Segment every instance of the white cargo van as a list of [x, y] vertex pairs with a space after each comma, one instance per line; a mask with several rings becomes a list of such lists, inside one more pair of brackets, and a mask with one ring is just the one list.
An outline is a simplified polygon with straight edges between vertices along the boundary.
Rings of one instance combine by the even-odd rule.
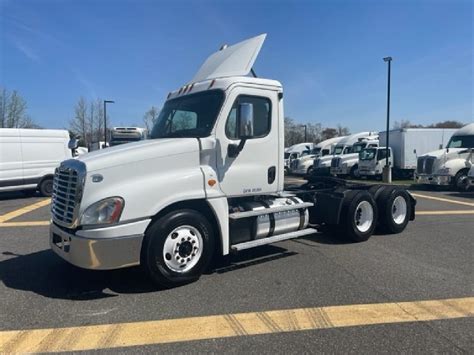
[[72, 157], [72, 153], [68, 146], [70, 140], [68, 130], [18, 129], [0, 128], [0, 191], [29, 190], [37, 190], [44, 196], [50, 196], [53, 189], [53, 177], [55, 169], [62, 161]]

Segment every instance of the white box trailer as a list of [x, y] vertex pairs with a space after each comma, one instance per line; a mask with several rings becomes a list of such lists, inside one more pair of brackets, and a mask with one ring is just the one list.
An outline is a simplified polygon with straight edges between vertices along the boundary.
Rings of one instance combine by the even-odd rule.
[[[393, 167], [394, 173], [406, 177], [412, 177], [417, 167], [417, 157], [422, 155], [428, 152], [442, 148], [446, 145], [453, 134], [458, 129], [426, 128], [404, 128], [389, 131], [389, 146], [392, 150], [393, 154]], [[386, 147], [386, 131], [379, 133], [380, 147]]]

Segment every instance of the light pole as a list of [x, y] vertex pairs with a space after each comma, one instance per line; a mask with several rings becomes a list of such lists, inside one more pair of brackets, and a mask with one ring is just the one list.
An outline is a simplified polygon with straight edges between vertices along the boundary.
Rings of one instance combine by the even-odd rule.
[[388, 71], [387, 94], [387, 109], [386, 132], [386, 159], [385, 166], [383, 169], [383, 181], [386, 183], [392, 183], [391, 168], [389, 164], [389, 140], [390, 118], [390, 91], [391, 69], [391, 65], [392, 57], [386, 57], [382, 59], [388, 63]]
[[302, 125], [300, 126], [304, 127], [304, 142], [307, 142], [307, 125]]
[[106, 104], [109, 103], [115, 103], [114, 101], [110, 100], [105, 100], [103, 101], [104, 109], [104, 147], [106, 147], [107, 143], [107, 124], [106, 117], [107, 119], [106, 110]]

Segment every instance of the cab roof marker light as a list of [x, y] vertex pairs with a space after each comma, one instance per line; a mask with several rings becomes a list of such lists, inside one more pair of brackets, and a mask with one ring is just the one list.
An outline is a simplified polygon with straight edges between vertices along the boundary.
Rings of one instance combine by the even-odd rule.
[[212, 88], [215, 83], [216, 79], [213, 79], [210, 84], [208, 88], [208, 89]]
[[169, 92], [167, 96], [167, 99], [169, 99], [170, 95], [171, 97], [172, 92]]
[[194, 86], [194, 83], [192, 83], [189, 88], [188, 93], [190, 93]]

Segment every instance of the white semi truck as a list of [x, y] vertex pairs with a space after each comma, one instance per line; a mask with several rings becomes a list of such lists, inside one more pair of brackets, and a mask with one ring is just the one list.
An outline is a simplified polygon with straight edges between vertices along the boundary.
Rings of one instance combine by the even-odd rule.
[[337, 143], [346, 137], [344, 136], [342, 137], [337, 137], [328, 139], [321, 142], [315, 145], [315, 146], [308, 154], [300, 156], [300, 157], [292, 161], [290, 170], [292, 174], [299, 175], [307, 175], [312, 174], [313, 168], [314, 158], [326, 156], [332, 154]]
[[[361, 132], [356, 134], [350, 135], [338, 142], [334, 149], [333, 154], [328, 156], [316, 158], [314, 161], [312, 174], [318, 176], [326, 176], [331, 174], [331, 168], [333, 163], [333, 158], [339, 158], [344, 155], [351, 154], [354, 144], [359, 142], [360, 139], [366, 139], [369, 137], [376, 137], [378, 133], [374, 132]], [[334, 162], [335, 164], [337, 160]]]
[[474, 160], [474, 122], [459, 129], [454, 132], [445, 149], [435, 150], [419, 156], [417, 162], [416, 181], [421, 184], [425, 184], [441, 186], [449, 186], [461, 190], [466, 190], [468, 181], [467, 177], [469, 170], [473, 164]]
[[261, 35], [225, 48], [210, 56], [188, 84], [169, 94], [148, 140], [118, 146], [87, 154], [79, 158], [64, 161], [55, 173], [50, 232], [50, 246], [55, 253], [74, 265], [89, 269], [115, 269], [141, 264], [155, 283], [169, 287], [197, 280], [213, 257], [284, 240], [310, 235], [323, 225], [354, 241], [367, 241], [377, 226], [388, 233], [400, 233], [414, 217], [416, 201], [406, 190], [394, 187], [347, 185], [336, 179], [315, 179], [300, 187], [284, 191], [284, 119], [282, 86], [278, 81], [248, 76], [266, 36]]
[[[430, 151], [444, 147], [457, 129], [426, 128], [404, 128], [389, 131], [389, 163], [392, 168], [393, 176], [397, 178], [409, 179], [413, 179], [417, 164], [417, 156], [420, 156]], [[359, 154], [359, 173], [361, 177], [370, 177], [381, 178], [386, 156], [386, 132], [379, 132], [380, 142], [380, 147], [376, 148], [368, 148]]]
[[355, 178], [359, 177], [359, 152], [365, 148], [374, 148], [379, 146], [379, 142], [378, 135], [370, 135], [365, 137], [359, 138], [357, 142], [353, 144], [350, 154], [344, 154], [339, 157], [334, 157], [331, 162], [331, 166], [330, 171], [331, 175], [333, 175], [341, 177], [350, 176], [351, 178]]
[[308, 155], [313, 147], [314, 147], [314, 143], [307, 142], [305, 143], [301, 143], [293, 145], [284, 149], [284, 158], [285, 174], [286, 174], [290, 173], [292, 162], [297, 159], [303, 155]]

